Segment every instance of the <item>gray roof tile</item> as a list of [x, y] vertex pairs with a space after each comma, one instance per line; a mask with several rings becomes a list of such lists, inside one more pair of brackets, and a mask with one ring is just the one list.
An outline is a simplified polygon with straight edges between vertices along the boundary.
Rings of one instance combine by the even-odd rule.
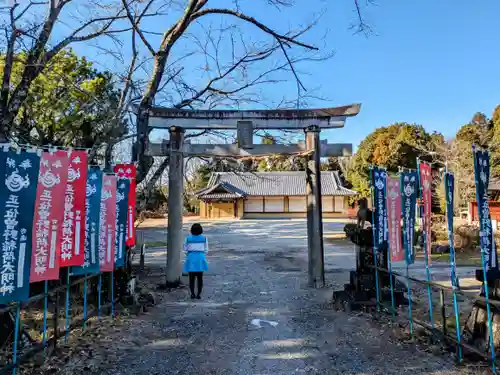
[[225, 182], [218, 182], [210, 186], [210, 184], [205, 188], [193, 194], [198, 197], [202, 197], [209, 200], [214, 199], [233, 199], [245, 197], [246, 195], [244, 192], [229, 183]]
[[[196, 194], [203, 197], [205, 192], [209, 194], [213, 190], [209, 188], [219, 185], [219, 187], [226, 186], [231, 188], [226, 191], [233, 194], [236, 192], [249, 196], [302, 196], [306, 194], [306, 176], [305, 172], [260, 172], [256, 173], [220, 172], [212, 174], [207, 188]], [[337, 171], [329, 171], [327, 172], [322, 172], [322, 195], [331, 195], [350, 196], [357, 195], [357, 192], [343, 187]]]
[[203, 200], [212, 200], [231, 199], [235, 199], [242, 198], [242, 196], [234, 194], [227, 193], [227, 194], [222, 193], [204, 194], [203, 193], [199, 195], [196, 195], [201, 198], [203, 198]]

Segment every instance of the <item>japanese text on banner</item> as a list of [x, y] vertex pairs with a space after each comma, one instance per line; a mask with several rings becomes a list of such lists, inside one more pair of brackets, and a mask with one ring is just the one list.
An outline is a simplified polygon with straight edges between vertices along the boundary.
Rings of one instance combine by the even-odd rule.
[[60, 266], [62, 223], [64, 215], [64, 200], [60, 198], [65, 196], [65, 189], [67, 180], [69, 161], [67, 151], [58, 150], [53, 152], [43, 152], [41, 158], [35, 210], [33, 234], [33, 246], [30, 279], [30, 282], [36, 282], [46, 280], [55, 280], [59, 278], [59, 266]]
[[71, 268], [73, 275], [81, 275], [95, 273], [99, 272], [100, 268], [99, 261], [99, 236], [100, 214], [100, 209], [102, 189], [102, 182], [103, 174], [99, 167], [92, 167], [88, 169], [86, 188], [85, 225], [84, 252], [84, 262], [82, 266]]
[[454, 229], [453, 224], [454, 220], [454, 174], [447, 172], [445, 175], [445, 187], [447, 223], [448, 229], [448, 234], [450, 250], [450, 266], [451, 274], [450, 276], [453, 289], [459, 287], [459, 282], [456, 273], [456, 261], [454, 243]]
[[128, 199], [128, 209], [127, 226], [126, 231], [127, 235], [126, 246], [133, 246], [136, 244], [135, 223], [135, 216], [136, 194], [136, 166], [132, 164], [118, 164], [114, 167], [114, 171], [118, 178], [126, 178], [130, 180], [130, 185]]
[[402, 212], [401, 199], [401, 192], [400, 177], [388, 177], [387, 182], [387, 206], [388, 214], [387, 212], [388, 219], [389, 243], [391, 258], [392, 262], [404, 261], [404, 254], [401, 242], [401, 216]]
[[373, 196], [374, 218], [374, 246], [376, 250], [381, 251], [385, 245], [386, 239], [386, 232], [387, 226], [386, 222], [387, 218], [386, 205], [386, 182], [387, 172], [383, 169], [375, 167], [372, 170], [372, 182], [374, 198]]
[[425, 247], [424, 252], [428, 259], [429, 263], [431, 262], [431, 224], [432, 202], [432, 174], [430, 165], [422, 163], [419, 168], [420, 168], [420, 180], [422, 189], [423, 209], [423, 229], [425, 241]]
[[0, 214], [3, 218], [0, 222], [0, 231], [2, 240], [1, 255], [0, 304], [6, 304], [10, 302], [23, 302], [29, 299], [29, 286], [32, 245], [32, 233], [40, 158], [37, 154], [25, 152], [18, 153], [4, 150], [0, 155], [0, 165], [4, 171], [4, 181], [0, 188]]
[[480, 225], [480, 238], [481, 250], [484, 254], [485, 265], [485, 269], [496, 268], [498, 265], [498, 259], [496, 249], [494, 245], [494, 239], [488, 199], [488, 190], [490, 175], [490, 158], [488, 152], [476, 150], [474, 153], [474, 163], [476, 187], [476, 192]]
[[68, 172], [68, 179], [65, 191], [64, 216], [62, 234], [61, 263], [61, 267], [76, 266], [81, 266], [84, 262], [84, 227], [86, 196], [87, 166], [87, 153], [84, 151], [72, 151], [69, 156], [70, 160]]
[[403, 245], [405, 253], [406, 261], [408, 265], [413, 264], [415, 259], [414, 244], [415, 219], [417, 199], [417, 185], [418, 177], [416, 172], [403, 172], [400, 176], [402, 186], [403, 222]]
[[119, 178], [117, 183], [116, 206], [116, 226], [115, 267], [118, 268], [125, 265], [126, 257], [126, 232], [128, 208], [128, 196], [130, 185], [130, 180], [125, 178]]
[[100, 268], [102, 272], [110, 272], [114, 270], [115, 254], [115, 239], [116, 217], [116, 194], [117, 180], [116, 176], [108, 175], [104, 175], [101, 200], [100, 219], [99, 246], [99, 252]]

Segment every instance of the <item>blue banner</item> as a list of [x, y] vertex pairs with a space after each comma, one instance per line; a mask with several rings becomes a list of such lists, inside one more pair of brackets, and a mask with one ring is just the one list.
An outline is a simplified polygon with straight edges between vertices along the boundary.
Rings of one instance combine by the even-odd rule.
[[416, 208], [418, 191], [417, 189], [418, 177], [417, 172], [414, 171], [410, 172], [402, 172], [400, 175], [401, 180], [402, 198], [403, 224], [402, 228], [403, 234], [403, 245], [405, 253], [406, 261], [408, 265], [413, 264], [415, 260], [414, 241]]
[[40, 156], [35, 153], [23, 151], [19, 153], [4, 150], [0, 155], [0, 167], [4, 169], [4, 181], [0, 186], [0, 215], [4, 219], [0, 221], [1, 245], [2, 258], [1, 256], [0, 304], [5, 304], [9, 302], [23, 302], [29, 298], [29, 283], [32, 248], [33, 218], [35, 214], [35, 207], [37, 184], [40, 165]]
[[373, 203], [374, 221], [373, 225], [374, 239], [374, 248], [379, 251], [382, 250], [387, 239], [387, 219], [386, 196], [387, 174], [386, 170], [378, 167], [373, 167], [371, 172], [371, 182], [373, 189]]
[[484, 254], [485, 270], [488, 270], [492, 268], [498, 268], [498, 259], [494, 244], [494, 238], [488, 200], [488, 190], [490, 175], [490, 160], [488, 151], [484, 151], [474, 150], [474, 165], [477, 201], [480, 224], [480, 242], [481, 250]]
[[130, 188], [130, 181], [126, 178], [118, 178], [117, 183], [116, 208], [116, 220], [115, 253], [115, 269], [125, 265], [126, 255], [126, 231], [127, 225], [128, 203], [128, 196]]
[[71, 269], [72, 274], [77, 275], [82, 275], [94, 273], [98, 273], [100, 270], [99, 259], [99, 230], [100, 210], [102, 190], [102, 180], [103, 174], [99, 167], [90, 167], [87, 174], [86, 197], [85, 235], [84, 248], [84, 262], [83, 266], [73, 267]]
[[445, 186], [446, 206], [446, 210], [448, 230], [448, 234], [450, 250], [450, 266], [451, 274], [450, 274], [452, 286], [454, 288], [459, 288], [459, 281], [456, 274], [456, 264], [454, 242], [454, 229], [453, 225], [454, 215], [454, 175], [450, 172], [445, 173]]

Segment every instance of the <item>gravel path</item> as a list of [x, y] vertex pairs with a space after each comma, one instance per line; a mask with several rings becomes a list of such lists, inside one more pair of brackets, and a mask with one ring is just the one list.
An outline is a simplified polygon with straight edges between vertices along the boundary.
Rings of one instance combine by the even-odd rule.
[[[332, 288], [313, 290], [306, 288], [304, 256], [294, 249], [284, 252], [277, 248], [264, 251], [247, 251], [244, 242], [229, 249], [213, 240], [212, 250], [209, 256], [210, 270], [205, 276], [205, 288], [202, 300], [191, 301], [185, 288], [167, 294], [159, 306], [127, 322], [95, 343], [105, 351], [96, 351], [85, 367], [84, 373], [123, 375], [142, 374], [216, 374], [224, 375], [311, 374], [468, 374], [466, 369], [455, 369], [451, 356], [437, 357], [409, 344], [399, 342], [392, 337], [390, 329], [383, 329], [364, 315], [352, 315], [331, 310], [325, 302], [330, 297]], [[343, 271], [327, 274], [330, 284], [342, 284], [346, 275]], [[71, 360], [60, 373], [78, 374]]]

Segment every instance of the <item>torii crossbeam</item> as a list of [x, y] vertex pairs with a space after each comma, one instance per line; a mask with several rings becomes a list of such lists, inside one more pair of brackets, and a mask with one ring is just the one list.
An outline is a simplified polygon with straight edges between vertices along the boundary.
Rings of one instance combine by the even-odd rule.
[[[154, 156], [170, 156], [169, 165], [168, 223], [167, 246], [167, 287], [175, 287], [180, 284], [181, 270], [181, 251], [183, 246], [182, 229], [184, 182], [184, 155], [199, 156], [237, 157], [283, 154], [295, 154], [308, 151], [308, 163], [305, 175], [307, 204], [308, 250], [308, 264], [309, 285], [313, 287], [325, 286], [324, 269], [323, 229], [322, 223], [320, 158], [328, 156], [349, 156], [352, 152], [352, 144], [330, 144], [320, 141], [320, 129], [342, 128], [347, 118], [355, 116], [360, 112], [360, 103], [345, 106], [329, 108], [293, 110], [289, 109], [277, 110], [183, 110], [170, 108], [154, 107], [149, 110], [149, 128], [169, 128], [170, 139], [159, 144], [149, 144], [148, 153]], [[184, 141], [184, 134], [187, 129], [237, 130], [238, 145], [190, 144]], [[292, 145], [253, 145], [254, 130], [303, 130], [306, 135], [306, 142]]]
[[344, 106], [316, 109], [287, 109], [265, 110], [191, 110], [157, 107], [151, 108], [149, 114], [149, 128], [169, 128], [173, 126], [189, 129], [211, 129], [226, 130], [237, 129], [239, 121], [251, 121], [254, 129], [273, 130], [301, 130], [313, 125], [323, 129], [334, 128], [342, 128], [347, 118], [355, 116], [360, 112], [360, 104], [353, 104]]

